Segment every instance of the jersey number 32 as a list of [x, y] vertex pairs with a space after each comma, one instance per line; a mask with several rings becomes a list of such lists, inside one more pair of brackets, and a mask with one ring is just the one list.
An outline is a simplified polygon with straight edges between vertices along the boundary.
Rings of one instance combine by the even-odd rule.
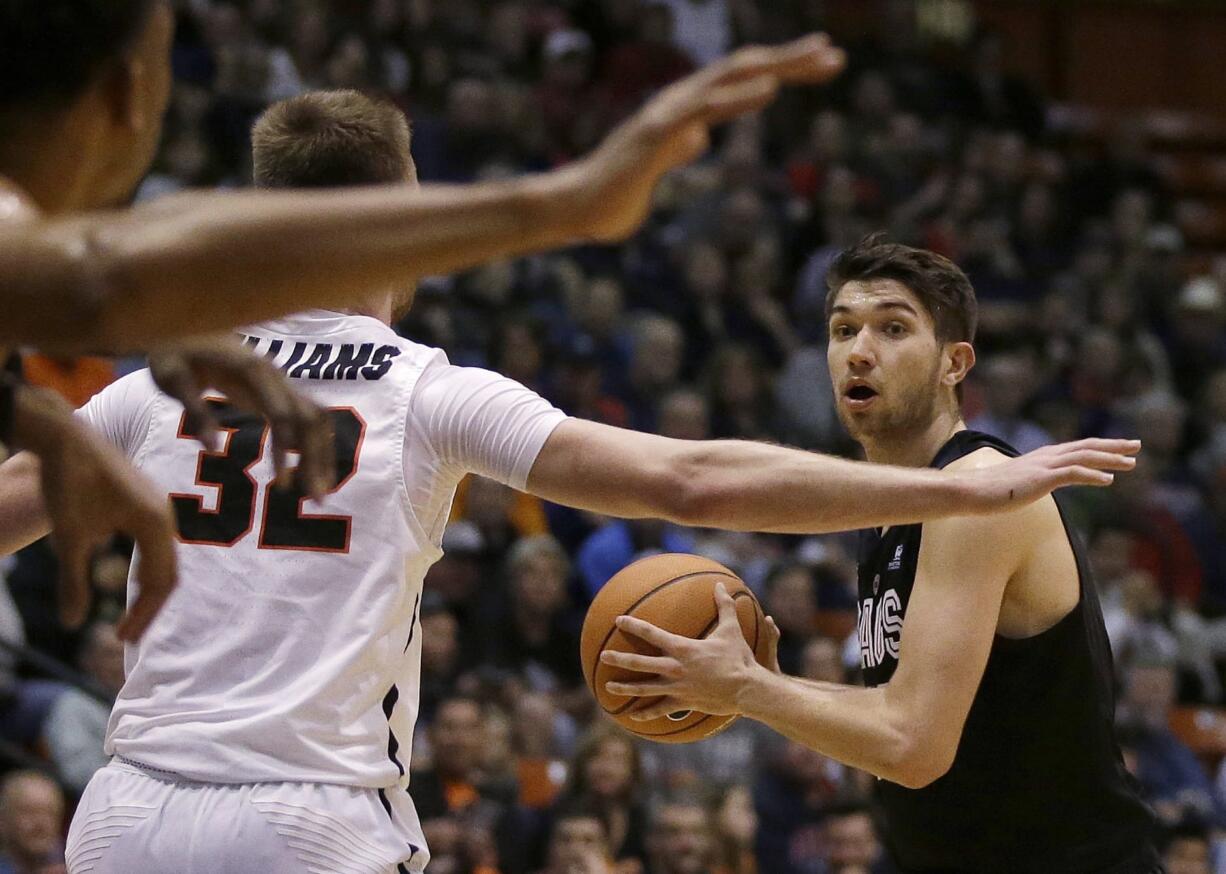
[[[197, 458], [196, 485], [216, 488], [216, 509], [206, 510], [201, 495], [171, 494], [180, 540], [187, 543], [232, 546], [251, 533], [256, 524], [257, 498], [261, 488], [250, 472], [263, 456], [268, 444], [269, 427], [265, 419], [239, 410], [217, 399], [208, 399], [222, 427], [223, 443], [217, 451], [202, 450]], [[258, 534], [258, 548], [335, 552], [348, 552], [352, 521], [352, 516], [308, 514], [302, 510], [306, 497], [296, 483], [283, 489], [264, 483]], [[353, 407], [328, 408], [334, 431], [338, 482], [331, 492], [341, 489], [356, 471], [366, 423]], [[177, 436], [183, 439], [196, 439], [181, 422]]]

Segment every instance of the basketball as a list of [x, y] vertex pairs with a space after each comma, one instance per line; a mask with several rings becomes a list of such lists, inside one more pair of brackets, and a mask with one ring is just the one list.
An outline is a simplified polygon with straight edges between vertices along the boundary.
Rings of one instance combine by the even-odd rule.
[[760, 663], [767, 663], [769, 639], [765, 616], [755, 596], [738, 576], [718, 562], [688, 554], [661, 554], [636, 561], [612, 577], [598, 593], [588, 610], [581, 633], [581, 658], [585, 679], [604, 714], [627, 730], [644, 739], [665, 743], [687, 743], [708, 737], [729, 726], [737, 717], [685, 711], [645, 722], [634, 722], [629, 716], [636, 710], [656, 702], [655, 698], [631, 698], [609, 694], [604, 687], [609, 682], [642, 678], [640, 673], [600, 663], [600, 654], [606, 650], [658, 655], [657, 649], [622, 633], [614, 624], [620, 615], [632, 615], [678, 635], [700, 640], [716, 627], [718, 616], [714, 593], [716, 584], [722, 582], [735, 602], [742, 633]]

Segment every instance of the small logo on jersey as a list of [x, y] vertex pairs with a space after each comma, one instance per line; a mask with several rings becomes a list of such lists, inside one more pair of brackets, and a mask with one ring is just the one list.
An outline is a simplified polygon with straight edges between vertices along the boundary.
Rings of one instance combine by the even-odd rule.
[[875, 597], [877, 595], [880, 587], [880, 574], [875, 574], [872, 585], [872, 590]]
[[893, 558], [887, 566], [887, 570], [893, 571], [901, 569], [901, 559], [904, 547], [901, 543], [896, 548]]

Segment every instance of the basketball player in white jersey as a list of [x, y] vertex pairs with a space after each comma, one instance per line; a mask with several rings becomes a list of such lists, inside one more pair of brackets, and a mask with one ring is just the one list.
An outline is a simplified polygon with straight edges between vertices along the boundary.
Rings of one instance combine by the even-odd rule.
[[[451, 366], [442, 352], [398, 337], [388, 325], [407, 288], [374, 293], [365, 306], [346, 311], [315, 310], [244, 330], [246, 344], [278, 365], [307, 396], [329, 410], [336, 436], [339, 483], [322, 501], [272, 487], [264, 421], [213, 401], [226, 435], [223, 447], [207, 452], [191, 437], [180, 405], [158, 392], [146, 371], [129, 375], [93, 398], [81, 414], [169, 496], [177, 515], [182, 584], [143, 639], [126, 652], [127, 677], [112, 714], [105, 747], [114, 760], [91, 780], [70, 830], [66, 855], [70, 874], [340, 871], [349, 874], [423, 871], [429, 858], [408, 785], [410, 746], [417, 711], [421, 639], [418, 614], [424, 575], [436, 558], [456, 485], [467, 473], [479, 474], [559, 503], [619, 516], [667, 518], [685, 524], [784, 532], [815, 532], [1003, 509], [1071, 483], [1103, 484], [1132, 465], [1130, 441], [1097, 441], [1045, 450], [998, 466], [953, 475], [917, 469], [877, 467], [764, 444], [672, 440], [568, 418], [528, 388], [486, 370]], [[349, 91], [306, 94], [270, 108], [254, 129], [256, 179], [265, 188], [414, 179], [407, 124], [398, 111]], [[0, 468], [0, 545], [12, 549], [44, 533], [31, 457], [17, 457]]]
[[[582, 239], [619, 240], [641, 223], [660, 174], [704, 151], [708, 125], [769, 104], [782, 83], [821, 83], [840, 72], [845, 56], [822, 36], [738, 52], [668, 88], [613, 133], [591, 156], [556, 172], [502, 182], [412, 190], [397, 184], [343, 192], [182, 193], [147, 206], [124, 209], [155, 154], [170, 90], [174, 12], [168, 0], [6, 0], [0, 4], [0, 267], [0, 347], [28, 343], [67, 354], [165, 350], [165, 342], [321, 304], [345, 305], [364, 298], [372, 284], [396, 282], [408, 274], [435, 274]], [[74, 420], [57, 398], [0, 374], [0, 443], [38, 453], [63, 574], [59, 598], [63, 620], [81, 622], [89, 602], [85, 571], [92, 548], [119, 531], [141, 544], [142, 595], [120, 628], [126, 638], [138, 637], [175, 584], [173, 522], [144, 479]], [[227, 386], [233, 400], [253, 396], [274, 423], [274, 459], [290, 447], [303, 452], [298, 474], [315, 496], [328, 476], [318, 459], [331, 456], [318, 411], [298, 402], [274, 374], [211, 342], [187, 357], [179, 344], [153, 368], [160, 384], [202, 416], [195, 385]]]

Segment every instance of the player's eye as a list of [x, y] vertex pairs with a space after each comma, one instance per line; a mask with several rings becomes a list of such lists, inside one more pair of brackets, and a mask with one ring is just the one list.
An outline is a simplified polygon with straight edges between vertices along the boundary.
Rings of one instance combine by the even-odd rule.
[[853, 336], [854, 336], [855, 332], [849, 325], [841, 324], [833, 327], [831, 331], [832, 336], [838, 339], [848, 339]]
[[887, 324], [885, 329], [887, 334], [891, 336], [903, 336], [907, 331], [906, 325], [900, 322], [895, 321]]

